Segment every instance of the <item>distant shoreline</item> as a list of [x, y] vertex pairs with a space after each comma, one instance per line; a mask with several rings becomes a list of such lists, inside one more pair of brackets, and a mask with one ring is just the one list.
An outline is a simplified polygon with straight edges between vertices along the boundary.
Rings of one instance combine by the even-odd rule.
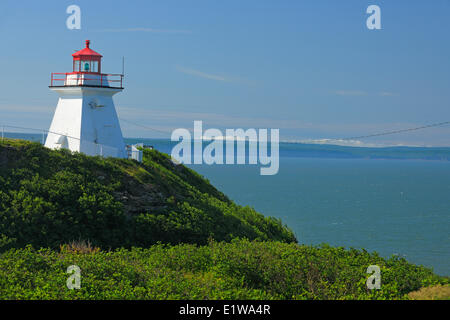
[[[383, 147], [357, 146], [345, 146], [333, 144], [312, 143], [308, 143], [297, 141], [280, 141], [280, 158], [322, 158], [345, 159], [361, 159], [384, 160], [416, 160], [437, 161], [446, 162], [450, 161], [450, 147], [430, 147], [408, 146], [387, 146]], [[168, 138], [138, 138], [128, 137], [123, 139], [128, 143], [144, 142], [147, 144], [154, 145], [159, 151], [170, 154], [172, 147], [178, 142], [173, 142]], [[26, 133], [15, 133], [5, 132], [5, 138], [15, 138], [28, 140], [37, 142], [41, 142], [43, 138], [42, 134]], [[210, 143], [205, 141], [205, 144]]]

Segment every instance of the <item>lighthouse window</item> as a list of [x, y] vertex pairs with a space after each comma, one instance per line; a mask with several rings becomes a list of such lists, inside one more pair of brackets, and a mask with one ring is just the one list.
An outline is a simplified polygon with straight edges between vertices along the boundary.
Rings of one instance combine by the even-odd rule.
[[89, 62], [84, 62], [84, 71], [89, 71], [90, 70], [90, 66]]
[[80, 71], [80, 61], [74, 61], [74, 66], [73, 71], [75, 72]]

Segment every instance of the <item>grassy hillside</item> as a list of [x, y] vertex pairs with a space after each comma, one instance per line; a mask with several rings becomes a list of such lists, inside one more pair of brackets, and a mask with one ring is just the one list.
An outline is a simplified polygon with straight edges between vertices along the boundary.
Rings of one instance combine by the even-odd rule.
[[[91, 157], [66, 151], [51, 151], [38, 144], [17, 140], [0, 141], [0, 299], [406, 299], [424, 296], [423, 287], [434, 286], [432, 293], [426, 292], [426, 296], [447, 298], [449, 279], [435, 275], [430, 269], [411, 264], [397, 257], [385, 259], [363, 250], [298, 245], [293, 233], [277, 219], [264, 217], [250, 208], [236, 205], [201, 176], [182, 165], [174, 165], [166, 155], [154, 150], [145, 150], [143, 164], [131, 160]], [[81, 267], [81, 290], [70, 290], [66, 288], [67, 268], [70, 264]], [[366, 284], [368, 276], [366, 270], [369, 265], [378, 265], [381, 269], [381, 290], [368, 290]]]
[[3, 248], [20, 247], [30, 244], [36, 247], [58, 248], [60, 244], [76, 240], [88, 240], [94, 245], [104, 249], [122, 247], [141, 246], [145, 247], [160, 242], [175, 244], [179, 242], [205, 244], [210, 239], [229, 241], [236, 237], [265, 240], [277, 240], [285, 242], [296, 242], [294, 235], [276, 219], [264, 217], [251, 208], [236, 205], [198, 174], [182, 165], [174, 165], [169, 157], [155, 150], [146, 150], [143, 163], [125, 159], [90, 157], [83, 154], [49, 150], [39, 144], [17, 140], [8, 140], [0, 144], [0, 233], [4, 238]]

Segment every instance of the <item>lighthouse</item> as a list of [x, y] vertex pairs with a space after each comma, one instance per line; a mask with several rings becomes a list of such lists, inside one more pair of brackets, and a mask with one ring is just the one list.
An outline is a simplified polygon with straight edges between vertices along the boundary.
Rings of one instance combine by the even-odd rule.
[[86, 40], [85, 48], [73, 54], [73, 71], [66, 73], [52, 73], [50, 89], [60, 95], [47, 137], [45, 146], [52, 149], [66, 149], [84, 153], [88, 155], [96, 155], [126, 158], [127, 154], [118, 118], [113, 100], [113, 96], [123, 90], [123, 74], [108, 74], [102, 73], [101, 64], [102, 55], [90, 48], [90, 41]]

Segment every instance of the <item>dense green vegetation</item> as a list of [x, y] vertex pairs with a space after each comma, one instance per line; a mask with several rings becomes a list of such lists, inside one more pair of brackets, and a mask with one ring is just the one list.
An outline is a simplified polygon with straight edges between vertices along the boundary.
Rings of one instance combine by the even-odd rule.
[[[131, 250], [119, 249], [109, 252], [70, 246], [64, 247], [58, 252], [47, 249], [36, 251], [28, 247], [3, 253], [0, 260], [0, 297], [10, 299], [198, 299], [406, 299], [407, 294], [421, 287], [449, 281], [432, 274], [430, 270], [412, 265], [400, 258], [382, 259], [378, 255], [356, 250], [348, 250], [326, 246], [314, 247], [270, 241], [262, 242], [243, 240], [234, 240], [230, 243], [211, 242], [204, 246], [185, 244], [174, 246], [154, 245], [147, 249], [135, 248]], [[380, 290], [368, 290], [366, 286], [366, 269], [371, 263], [381, 267], [382, 282]], [[81, 290], [69, 290], [65, 287], [68, 276], [65, 269], [74, 264], [81, 268]]]
[[113, 158], [90, 157], [83, 154], [49, 150], [36, 143], [9, 140], [0, 145], [0, 234], [9, 239], [3, 243], [3, 248], [20, 247], [30, 244], [36, 247], [58, 248], [59, 244], [81, 239], [88, 240], [94, 245], [105, 249], [112, 248], [151, 245], [159, 241], [174, 244], [182, 242], [187, 243], [206, 244], [209, 238], [228, 241], [236, 237], [265, 240], [296, 241], [294, 235], [275, 218], [266, 218], [251, 208], [236, 205], [199, 175], [185, 166], [173, 164], [169, 157], [155, 150], [145, 150], [144, 164], [129, 160]]
[[[293, 233], [277, 219], [264, 217], [250, 208], [236, 205], [195, 172], [181, 165], [174, 165], [166, 155], [154, 150], [145, 150], [143, 164], [131, 160], [91, 157], [66, 151], [51, 151], [38, 144], [17, 140], [0, 141], [0, 299], [406, 299], [410, 293], [431, 285], [448, 285], [448, 278], [437, 276], [429, 269], [411, 264], [397, 257], [386, 259], [363, 250], [298, 245]], [[67, 269], [71, 264], [81, 267], [81, 289], [71, 291], [66, 287]], [[368, 290], [365, 283], [369, 276], [366, 272], [368, 265], [378, 265], [381, 269], [381, 290]]]

